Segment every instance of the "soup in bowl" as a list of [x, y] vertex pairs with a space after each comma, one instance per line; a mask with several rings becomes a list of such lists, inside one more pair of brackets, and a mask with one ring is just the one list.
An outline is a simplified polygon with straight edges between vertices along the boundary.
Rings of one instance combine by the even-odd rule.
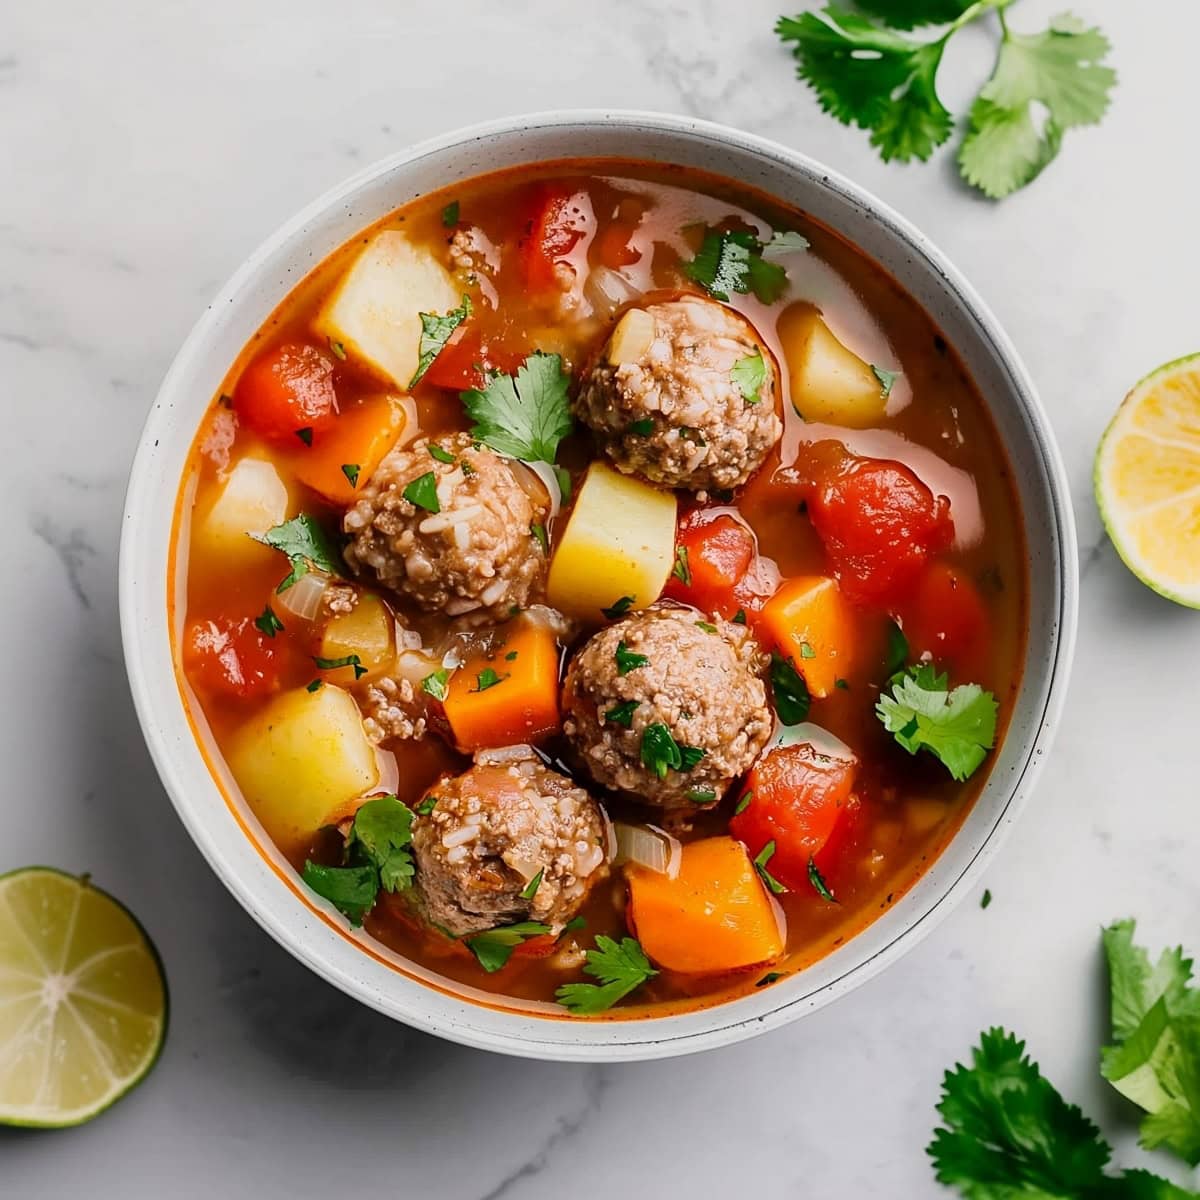
[[[556, 118], [449, 141], [376, 168], [299, 220], [256, 257], [202, 324], [166, 383], [134, 473], [123, 565], [125, 631], [135, 692], [161, 771], [200, 846], [264, 925], [323, 974], [387, 1012], [476, 1045], [555, 1057], [628, 1057], [708, 1046], [807, 1010], [881, 963], [968, 877], [1011, 813], [1051, 722], [1073, 615], [1071, 532], [1056, 459], [1020, 370], [988, 317], [914, 233], [795, 155], [722, 131], [666, 118]], [[159, 651], [152, 680], [146, 672], [149, 603]], [[142, 506], [149, 488], [173, 516], [149, 522]], [[162, 587], [132, 587], [158, 569]]]

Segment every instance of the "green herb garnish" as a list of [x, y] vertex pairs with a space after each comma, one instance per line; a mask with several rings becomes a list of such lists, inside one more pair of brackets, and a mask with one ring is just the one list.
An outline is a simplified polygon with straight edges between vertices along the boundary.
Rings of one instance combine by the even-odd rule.
[[698, 805], [705, 805], [713, 802], [717, 797], [716, 791], [712, 789], [691, 789], [686, 792], [686, 798], [691, 802]]
[[635, 597], [630, 595], [626, 595], [619, 598], [612, 606], [600, 609], [602, 613], [608, 620], [614, 620], [625, 614], [631, 607], [635, 601]]
[[626, 428], [626, 432], [643, 437], [649, 436], [654, 431], [654, 422], [652, 418], [643, 418], [630, 423]]
[[352, 488], [356, 487], [360, 473], [360, 465], [355, 463], [341, 464], [341, 470], [344, 475], [350, 484]]
[[457, 460], [454, 455], [435, 443], [429, 442], [426, 447], [427, 451], [435, 460], [444, 464], [451, 465], [455, 464]]
[[766, 364], [760, 351], [756, 350], [754, 354], [743, 357], [736, 361], [730, 371], [732, 381], [748, 404], [758, 404], [761, 399], [760, 392], [766, 377]]
[[334, 670], [349, 666], [353, 668], [355, 680], [359, 679], [368, 672], [368, 668], [362, 665], [359, 654], [351, 654], [336, 658], [327, 658], [313, 655], [313, 661], [320, 670]]
[[248, 534], [255, 540], [285, 554], [291, 565], [291, 571], [276, 589], [277, 594], [286, 591], [312, 568], [333, 575], [339, 574], [339, 555], [322, 526], [310, 515], [302, 513], [296, 517], [277, 526], [260, 535]]
[[688, 550], [686, 546], [677, 546], [674, 563], [671, 574], [686, 587], [691, 587], [692, 577], [688, 559]]
[[460, 203], [457, 199], [449, 203], [443, 208], [441, 216], [443, 226], [447, 228], [453, 228], [459, 223], [460, 211]]
[[470, 690], [474, 693], [482, 692], [498, 685], [510, 677], [508, 673], [501, 676], [491, 667], [486, 667], [476, 675], [477, 686]]
[[441, 668], [430, 673], [421, 680], [421, 687], [423, 691], [434, 699], [440, 701], [444, 701], [448, 693], [448, 684], [451, 672], [447, 669]]
[[836, 898], [824, 879], [812, 855], [808, 858], [807, 871], [809, 882], [820, 897], [830, 903], [837, 903]]
[[889, 398], [895, 382], [903, 372], [889, 370], [875, 364], [871, 364], [871, 370], [880, 384], [882, 398]]
[[306, 446], [311, 447], [313, 440], [313, 431], [312, 427], [303, 427], [295, 430], [295, 434], [300, 441]]
[[259, 617], [255, 619], [254, 623], [261, 633], [270, 638], [274, 638], [278, 632], [284, 632], [284, 626], [268, 603]]
[[783, 894], [789, 890], [784, 885], [772, 876], [767, 865], [777, 849], [775, 840], [769, 840], [752, 862], [755, 869], [764, 883], [773, 894]]
[[544, 868], [540, 868], [520, 894], [523, 900], [530, 901], [534, 898], [540, 886], [544, 876]]
[[544, 552], [548, 552], [548, 535], [545, 525], [540, 523], [532, 523], [530, 526], [530, 533], [538, 542]]
[[605, 1011], [658, 973], [651, 965], [639, 943], [631, 937], [625, 937], [619, 943], [603, 935], [597, 935], [595, 949], [587, 951], [584, 972], [600, 980], [600, 985], [579, 983], [562, 985], [556, 992], [556, 999], [573, 1014], [588, 1015]]
[[410, 391], [423, 377], [452, 336], [453, 332], [472, 314], [472, 305], [469, 295], [463, 294], [461, 306], [442, 315], [420, 312], [421, 332], [418, 350], [418, 366], [407, 386]]
[[761, 242], [753, 233], [741, 230], [731, 231], [707, 230], [700, 250], [691, 262], [683, 265], [685, 273], [718, 300], [728, 301], [730, 293], [746, 294], [752, 292], [763, 304], [770, 304], [779, 298], [786, 286], [787, 278], [784, 268], [763, 258]]
[[550, 933], [550, 927], [540, 922], [527, 921], [478, 933], [463, 940], [475, 956], [481, 967], [488, 973], [494, 973], [507, 964], [515, 948], [530, 938]]
[[739, 815], [747, 809], [752, 801], [754, 794], [753, 789], [746, 791], [739, 799], [734, 810], [734, 815]]
[[471, 434], [495, 450], [522, 460], [553, 463], [559, 443], [574, 428], [568, 402], [568, 378], [559, 355], [536, 352], [524, 360], [514, 376], [499, 374], [493, 375], [483, 390], [473, 389], [462, 393], [462, 402], [473, 422]]
[[440, 503], [437, 491], [437, 477], [432, 470], [419, 476], [406, 485], [402, 492], [403, 498], [415, 506], [435, 514], [441, 512]]
[[634, 670], [648, 665], [649, 661], [647, 656], [629, 650], [626, 643], [622, 640], [618, 644], [615, 654], [615, 660], [619, 675], [623, 676]]
[[604, 715], [605, 722], [619, 725], [627, 729], [631, 728], [634, 711], [639, 707], [640, 702], [635, 700], [626, 700], [610, 708]]
[[774, 652], [771, 659], [770, 676], [777, 714], [782, 723], [789, 726], [799, 724], [807, 719], [811, 700], [805, 680], [796, 669], [791, 659]]

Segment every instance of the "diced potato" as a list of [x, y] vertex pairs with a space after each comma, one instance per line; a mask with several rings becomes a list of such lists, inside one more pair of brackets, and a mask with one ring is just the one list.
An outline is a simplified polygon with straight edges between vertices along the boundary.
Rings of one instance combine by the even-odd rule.
[[269, 461], [246, 457], [237, 463], [224, 482], [214, 503], [198, 520], [193, 531], [193, 538], [206, 551], [227, 561], [231, 559], [243, 564], [251, 559], [273, 556], [276, 552], [253, 540], [250, 535], [260, 535], [287, 519], [290, 501], [289, 492], [276, 469]]
[[644, 310], [635, 308], [627, 311], [618, 322], [611, 335], [606, 357], [611, 364], [618, 365], [635, 362], [643, 357], [653, 341], [655, 332], [654, 318]]
[[806, 303], [792, 306], [781, 315], [778, 330], [789, 375], [792, 404], [805, 420], [827, 422], [853, 428], [872, 426], [883, 417], [887, 404], [885, 388], [869, 364], [842, 344], [830, 331], [816, 309]]
[[376, 786], [379, 776], [376, 754], [364, 731], [358, 707], [348, 692], [326, 683], [313, 693], [301, 688], [278, 695], [236, 732], [225, 758], [245, 798], [270, 836], [286, 850], [300, 848], [327, 820], [332, 810]]
[[[367, 673], [358, 675], [359, 682], [375, 679], [387, 672], [394, 662], [396, 654], [395, 621], [383, 600], [374, 593], [363, 593], [351, 612], [334, 615], [326, 624], [322, 637], [320, 656], [324, 659], [337, 659], [356, 654]], [[355, 683], [355, 673], [352, 665], [323, 673], [325, 679], [341, 684]]]
[[318, 314], [315, 322], [318, 332], [342, 344], [348, 352], [370, 364], [405, 391], [418, 366], [421, 331], [420, 313], [444, 313], [461, 305], [462, 295], [448, 272], [429, 251], [414, 245], [402, 231], [381, 232], [366, 246]]
[[632, 609], [645, 608], [659, 598], [673, 565], [676, 521], [676, 497], [597, 462], [589, 466], [569, 520], [557, 546], [549, 570], [547, 600], [566, 614], [588, 621], [599, 621], [604, 610], [625, 595], [633, 598]]

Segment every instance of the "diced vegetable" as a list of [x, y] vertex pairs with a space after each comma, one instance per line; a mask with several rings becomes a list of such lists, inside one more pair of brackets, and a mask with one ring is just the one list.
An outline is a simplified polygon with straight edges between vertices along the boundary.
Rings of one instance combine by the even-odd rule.
[[619, 866], [629, 863], [674, 879], [678, 876], [681, 864], [682, 845], [678, 839], [657, 826], [616, 821], [612, 827], [617, 849], [611, 865]]
[[535, 741], [559, 729], [559, 649], [553, 633], [542, 625], [511, 625], [511, 632], [494, 652], [469, 659], [452, 675], [443, 706], [456, 744], [464, 751]]
[[547, 589], [549, 602], [567, 614], [588, 621], [599, 621], [602, 610], [624, 596], [633, 597], [630, 609], [643, 609], [658, 599], [674, 564], [676, 509], [675, 497], [635, 478], [624, 476], [603, 463], [595, 462], [588, 469], [566, 527], [558, 541], [550, 569]]
[[809, 891], [809, 863], [813, 860], [823, 875], [837, 863], [822, 851], [835, 848], [834, 833], [853, 810], [852, 791], [856, 768], [856, 761], [820, 754], [808, 743], [777, 748], [762, 754], [749, 774], [742, 795], [750, 798], [730, 820], [730, 833], [744, 843], [752, 855], [759, 855], [772, 842], [775, 848], [769, 863], [771, 874], [791, 891]]
[[687, 566], [687, 582], [680, 578], [685, 572], [673, 573], [666, 586], [666, 594], [707, 612], [718, 612], [731, 617], [738, 606], [734, 603], [735, 590], [746, 575], [755, 556], [756, 545], [754, 536], [746, 526], [727, 513], [697, 510], [681, 520], [676, 540], [677, 557], [681, 550]]
[[842, 344], [830, 331], [816, 309], [806, 303], [790, 307], [782, 316], [779, 325], [779, 335], [789, 373], [791, 401], [798, 413], [807, 421], [820, 421], [855, 428], [864, 428], [878, 423], [884, 415], [887, 404], [887, 390], [870, 365]]
[[365, 734], [359, 709], [348, 692], [327, 683], [316, 690], [296, 689], [277, 696], [238, 729], [228, 747], [226, 760], [246, 800], [272, 838], [287, 850], [299, 847], [325, 823], [331, 811], [374, 787], [380, 778], [375, 753]]
[[363, 593], [350, 612], [333, 615], [325, 626], [321, 640], [320, 657], [325, 660], [335, 660], [353, 656], [358, 658], [358, 672], [350, 666], [335, 669], [325, 675], [326, 680], [344, 685], [359, 681], [368, 681], [383, 675], [391, 668], [396, 656], [395, 620], [384, 602], [375, 593]]
[[520, 260], [526, 286], [535, 291], [562, 289], [556, 265], [570, 254], [584, 237], [594, 231], [595, 223], [590, 196], [586, 191], [568, 189], [556, 184], [540, 184], [534, 190], [528, 224], [529, 233], [520, 242]]
[[402, 231], [386, 231], [376, 235], [359, 256], [316, 317], [316, 328], [405, 390], [417, 369], [422, 328], [420, 313], [445, 313], [461, 305], [461, 293], [450, 275], [429, 250], [415, 246]]
[[763, 608], [757, 620], [758, 631], [784, 657], [790, 659], [807, 684], [810, 694], [818, 699], [828, 696], [835, 688], [837, 679], [848, 677], [855, 664], [855, 651], [862, 639], [861, 622], [834, 579], [822, 576], [793, 578], [785, 582]]
[[523, 345], [519, 350], [507, 345], [496, 335], [485, 335], [473, 317], [458, 329], [430, 366], [424, 377], [427, 383], [459, 392], [471, 389], [482, 389], [491, 373], [513, 374], [530, 351]]
[[193, 530], [193, 539], [208, 553], [233, 567], [256, 561], [269, 561], [273, 551], [254, 540], [252, 535], [260, 536], [286, 520], [290, 505], [289, 492], [276, 469], [270, 462], [253, 458], [242, 458], [233, 468], [223, 483], [213, 505], [200, 516]]
[[942, 563], [933, 563], [922, 575], [910, 599], [901, 610], [903, 630], [909, 643], [911, 659], [918, 660], [927, 654], [936, 662], [954, 668], [954, 674], [970, 678], [979, 673], [988, 629], [987, 611], [977, 588], [963, 571]]
[[626, 311], [619, 320], [610, 337], [606, 357], [611, 364], [618, 365], [635, 362], [645, 354], [653, 341], [655, 333], [655, 322], [651, 314], [642, 309], [634, 308]]
[[261, 354], [246, 367], [238, 381], [234, 393], [234, 407], [240, 421], [260, 436], [284, 445], [310, 438], [316, 431], [328, 427], [336, 417], [338, 405], [333, 381], [334, 363], [332, 358], [311, 344], [295, 342], [283, 344]]
[[289, 464], [299, 479], [333, 503], [344, 506], [352, 504], [403, 430], [407, 419], [404, 403], [396, 396], [374, 395], [343, 411], [328, 428], [315, 433], [310, 446], [299, 445], [289, 453]]
[[784, 943], [779, 917], [743, 845], [729, 837], [713, 837], [684, 845], [677, 878], [636, 866], [628, 866], [629, 903], [627, 915], [632, 930], [650, 959], [666, 969], [689, 973], [714, 973], [738, 970], [768, 962], [782, 955]]
[[189, 679], [207, 692], [245, 699], [264, 696], [278, 689], [280, 682], [279, 650], [274, 641], [249, 617], [239, 619], [220, 616], [212, 620], [193, 621], [189, 627], [183, 643], [183, 660]]

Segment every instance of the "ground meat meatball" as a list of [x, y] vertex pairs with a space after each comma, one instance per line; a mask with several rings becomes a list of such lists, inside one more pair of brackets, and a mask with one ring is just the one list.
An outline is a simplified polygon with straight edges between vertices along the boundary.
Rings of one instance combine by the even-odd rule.
[[[565, 732], [580, 762], [596, 782], [665, 809], [715, 804], [737, 776], [745, 772], [768, 739], [773, 723], [761, 674], [765, 658], [745, 626], [714, 618], [712, 624], [690, 609], [658, 605], [625, 618], [593, 636], [571, 662], [564, 686]], [[663, 744], [662, 726], [680, 750], [682, 766], [666, 768], [665, 775], [643, 761], [644, 740], [650, 726], [659, 726], [646, 744], [648, 751]], [[699, 750], [704, 752], [689, 770], [688, 761]]]
[[[543, 589], [547, 563], [545, 550], [531, 526], [545, 524], [550, 505], [543, 489], [531, 472], [526, 485], [523, 467], [474, 442], [466, 433], [437, 438], [436, 445], [452, 460], [446, 463], [433, 456], [425, 438], [390, 453], [377, 468], [355, 505], [343, 517], [343, 529], [351, 537], [344, 556], [354, 572], [372, 577], [423, 609], [482, 622], [502, 618], [538, 597]], [[428, 474], [436, 486], [438, 513], [417, 505], [404, 497], [406, 487]]]
[[[478, 756], [475, 766], [459, 777], [441, 780], [429, 793], [438, 798], [431, 812], [416, 817], [412, 828], [412, 844], [416, 865], [414, 897], [424, 918], [459, 936], [525, 920], [543, 921], [556, 931], [577, 914], [593, 884], [607, 875], [608, 852], [606, 826], [598, 805], [567, 777], [544, 766], [529, 748], [510, 748], [504, 761], [496, 761], [495, 754]], [[531, 898], [522, 895], [540, 871], [541, 879]]]
[[[773, 358], [747, 320], [715, 301], [694, 295], [627, 312], [580, 389], [575, 406], [578, 417], [596, 433], [604, 451], [617, 468], [667, 486], [699, 491], [739, 487], [760, 466], [783, 432], [776, 402], [777, 382]], [[755, 383], [761, 360], [762, 381], [756, 392], [744, 394]]]

